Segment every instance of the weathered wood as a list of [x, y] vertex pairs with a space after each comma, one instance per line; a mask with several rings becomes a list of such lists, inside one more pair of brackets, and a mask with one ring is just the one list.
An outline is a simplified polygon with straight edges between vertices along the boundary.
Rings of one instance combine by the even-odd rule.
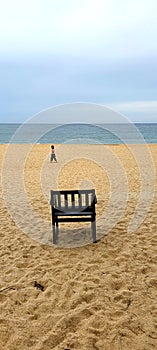
[[52, 189], [50, 193], [51, 197], [50, 201], [52, 216], [52, 222], [53, 240], [53, 244], [57, 244], [58, 234], [58, 223], [67, 222], [91, 222], [92, 236], [94, 244], [96, 241], [96, 218], [95, 205], [97, 201], [94, 188], [90, 190], [70, 190], [54, 191]]

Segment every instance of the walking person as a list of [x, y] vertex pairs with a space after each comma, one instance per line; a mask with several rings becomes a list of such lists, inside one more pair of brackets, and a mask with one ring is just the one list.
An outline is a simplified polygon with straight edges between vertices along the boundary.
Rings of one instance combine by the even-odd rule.
[[53, 159], [56, 163], [57, 161], [55, 153], [55, 149], [54, 145], [51, 145], [51, 153], [50, 162], [53, 162]]

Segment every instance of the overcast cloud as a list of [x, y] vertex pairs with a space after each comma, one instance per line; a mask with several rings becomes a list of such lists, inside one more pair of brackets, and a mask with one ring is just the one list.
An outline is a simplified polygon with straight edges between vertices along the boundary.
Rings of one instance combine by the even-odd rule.
[[43, 109], [48, 108], [54, 105], [79, 101], [105, 104], [125, 114], [133, 121], [157, 121], [157, 72], [156, 68], [157, 54], [157, 23], [156, 19], [157, 7], [157, 0], [138, 0], [134, 1], [110, 0], [85, 0], [80, 1], [60, 0], [56, 1], [50, 0], [36, 0], [24, 2], [7, 0], [1, 4], [0, 21], [0, 91], [1, 99], [0, 122], [18, 122], [23, 121]]

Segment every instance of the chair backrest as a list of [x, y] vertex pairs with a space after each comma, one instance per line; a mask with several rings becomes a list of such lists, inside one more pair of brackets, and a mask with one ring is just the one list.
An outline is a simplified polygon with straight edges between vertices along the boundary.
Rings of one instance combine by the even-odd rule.
[[91, 207], [95, 207], [96, 201], [95, 191], [96, 190], [93, 189], [89, 190], [67, 190], [55, 191], [51, 190], [51, 196], [50, 205], [57, 210], [66, 211], [70, 210], [74, 210], [81, 211], [86, 209], [88, 210], [93, 208]]

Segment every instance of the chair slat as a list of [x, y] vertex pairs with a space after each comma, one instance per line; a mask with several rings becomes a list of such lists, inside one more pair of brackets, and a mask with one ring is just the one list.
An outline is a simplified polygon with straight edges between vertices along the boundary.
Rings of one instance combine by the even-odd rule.
[[65, 203], [65, 209], [68, 209], [68, 193], [64, 193]]
[[89, 193], [85, 193], [85, 206], [88, 207], [89, 205]]
[[82, 207], [82, 196], [83, 195], [79, 194], [79, 207], [80, 211]]
[[72, 208], [75, 208], [76, 203], [75, 200], [75, 196], [73, 192], [71, 195]]
[[58, 200], [58, 207], [61, 207], [61, 198], [59, 192], [57, 196], [56, 196]]

